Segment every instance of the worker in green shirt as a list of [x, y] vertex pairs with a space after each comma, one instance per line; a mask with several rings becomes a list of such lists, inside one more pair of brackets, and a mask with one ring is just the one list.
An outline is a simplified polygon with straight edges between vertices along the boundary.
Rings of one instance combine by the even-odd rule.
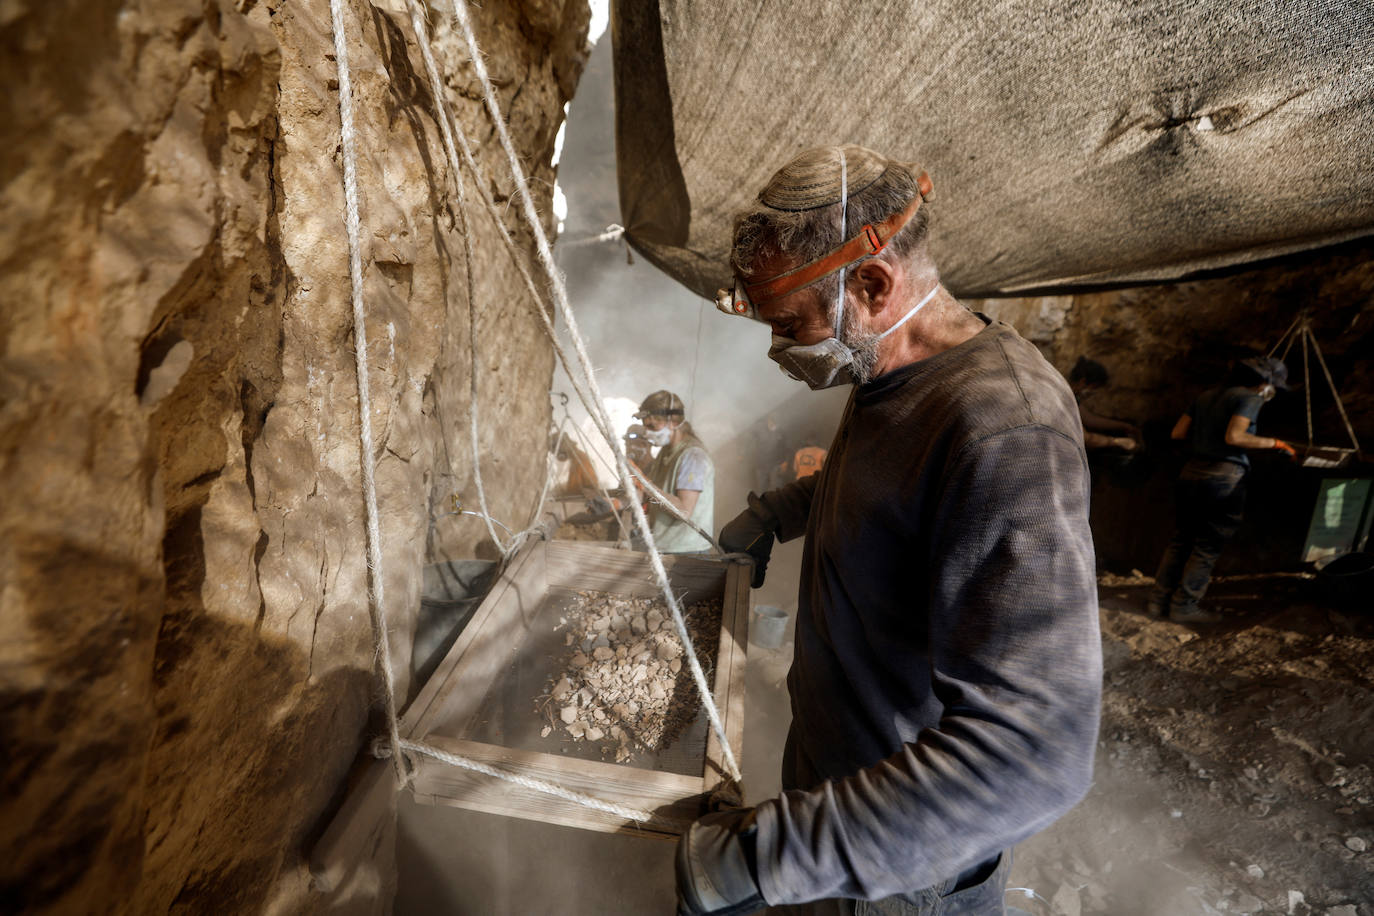
[[[635, 416], [644, 426], [646, 441], [660, 450], [647, 470], [648, 478], [678, 510], [703, 531], [713, 531], [714, 467], [709, 454], [686, 420], [683, 402], [678, 396], [665, 390], [659, 390], [645, 398]], [[696, 553], [711, 550], [711, 543], [697, 531], [651, 499], [649, 519], [655, 543], [665, 553]]]

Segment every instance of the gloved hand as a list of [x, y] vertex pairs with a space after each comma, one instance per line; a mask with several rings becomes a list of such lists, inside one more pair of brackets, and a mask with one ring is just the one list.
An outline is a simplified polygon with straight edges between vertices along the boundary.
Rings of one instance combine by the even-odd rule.
[[763, 908], [765, 904], [756, 877], [755, 843], [757, 832], [754, 808], [734, 808], [704, 816], [692, 824], [678, 842], [676, 860], [677, 916], [742, 916]]
[[722, 528], [718, 540], [724, 551], [733, 553], [742, 552], [750, 554], [755, 562], [751, 584], [753, 588], [759, 588], [764, 582], [766, 569], [779, 525], [777, 517], [756, 493], [750, 492], [748, 496], [748, 508]]
[[1293, 446], [1279, 439], [1275, 438], [1273, 448], [1286, 453], [1287, 457], [1291, 460], [1296, 460], [1297, 454]]

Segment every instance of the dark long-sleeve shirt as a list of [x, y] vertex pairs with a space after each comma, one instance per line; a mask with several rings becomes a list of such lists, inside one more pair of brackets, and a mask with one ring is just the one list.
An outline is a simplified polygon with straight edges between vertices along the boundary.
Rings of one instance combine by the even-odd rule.
[[788, 679], [794, 718], [790, 741], [823, 783], [761, 804], [756, 858], [762, 892], [770, 904], [795, 903], [828, 897], [876, 899], [935, 885], [1042, 829], [1078, 801], [1089, 786], [1099, 713], [1101, 666], [1093, 549], [1088, 524], [1089, 479], [1075, 402], [1060, 375], [1009, 326], [994, 321], [972, 340], [883, 376], [855, 391], [822, 472], [764, 496], [780, 519], [782, 540], [806, 533], [794, 662]]

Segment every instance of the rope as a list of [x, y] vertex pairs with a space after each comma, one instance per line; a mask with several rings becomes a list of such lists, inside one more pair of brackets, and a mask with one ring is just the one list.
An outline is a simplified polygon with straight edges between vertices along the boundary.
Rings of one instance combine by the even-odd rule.
[[695, 338], [695, 345], [689, 393], [689, 397], [686, 403], [691, 405], [695, 412], [695, 390], [697, 381], [703, 322], [707, 302], [703, 301], [698, 304], [698, 323]]
[[[632, 480], [623, 446], [613, 434], [590, 360], [567, 297], [566, 287], [553, 259], [553, 255], [508, 131], [469, 18], [466, 0], [456, 0], [454, 8], [468, 47], [471, 61], [481, 83], [487, 107], [517, 187], [525, 216], [533, 235], [539, 259], [549, 278], [558, 312], [564, 319], [591, 397], [587, 409], [599, 417], [603, 433], [615, 456], [622, 486], [627, 494], [633, 492]], [[727, 774], [737, 781], [743, 780], [705, 675], [686, 627], [679, 601], [673, 592], [642, 507], [636, 500], [630, 500], [634, 520], [642, 535], [652, 567], [669, 608], [706, 713], [719, 741]]]
[[461, 170], [456, 168], [456, 154], [452, 152], [453, 140], [443, 104], [443, 89], [431, 51], [422, 13], [415, 0], [407, 0], [407, 7], [439, 113], [438, 119], [446, 150], [450, 155], [457, 205], [456, 212], [459, 232], [462, 238], [465, 263], [465, 279], [469, 319], [470, 392], [469, 427], [474, 479], [480, 508], [489, 536], [500, 552], [504, 562], [510, 556], [510, 548], [499, 536], [493, 526], [481, 473], [479, 437], [479, 419], [480, 405], [478, 397], [475, 295], [471, 239], [467, 224], [464, 185]]
[[479, 198], [531, 297], [560, 362], [564, 367], [579, 397], [585, 403], [587, 396], [571, 368], [572, 364], [556, 338], [556, 333], [548, 313], [541, 303], [544, 297], [536, 285], [520, 250], [515, 244], [490, 193], [466, 136], [449, 108], [442, 80], [433, 56], [428, 32], [418, 3], [414, 0], [405, 0], [423, 60], [431, 92], [434, 99], [448, 164], [455, 178], [459, 208], [465, 208], [466, 200], [461, 179], [460, 148], [463, 162], [472, 175]]
[[1310, 449], [1313, 445], [1314, 440], [1313, 423], [1312, 398], [1310, 381], [1309, 350], [1306, 323], [1303, 323], [1303, 332], [1302, 348], [1303, 364], [1304, 387], [1306, 414], [1307, 444]]
[[487, 516], [482, 513], [465, 509], [460, 509], [444, 513], [434, 518], [435, 522], [444, 518], [457, 515], [461, 515], [486, 519], [489, 522], [495, 524], [507, 532], [507, 534], [514, 536], [509, 527], [493, 517]]
[[[348, 242], [360, 430], [360, 461], [366, 517], [369, 609], [376, 642], [377, 660], [381, 670], [387, 726], [393, 747], [400, 743], [395, 694], [395, 683], [386, 624], [380, 528], [375, 480], [374, 452], [370, 412], [370, 393], [363, 283], [355, 146], [356, 139], [353, 116], [350, 74], [341, 0], [329, 0], [337, 68], [346, 213], [346, 230]], [[404, 786], [409, 780], [403, 759], [397, 754], [394, 763], [398, 782]]]
[[478, 388], [478, 371], [477, 322], [471, 241], [463, 201], [463, 180], [461, 174], [456, 174], [454, 178], [459, 202], [458, 211], [458, 228], [463, 240], [469, 325], [469, 428], [472, 457], [473, 476], [479, 503], [490, 537], [501, 553], [503, 561], [508, 560], [515, 544], [507, 545], [501, 541], [492, 525], [481, 470], [479, 419], [481, 407]]
[[664, 820], [651, 812], [606, 801], [567, 789], [557, 784], [510, 771], [498, 769], [483, 763], [421, 743], [403, 739], [397, 745], [404, 751], [427, 756], [453, 766], [465, 769], [564, 799], [582, 806], [642, 823], [652, 820]]
[[1309, 329], [1307, 333], [1316, 357], [1330, 388], [1333, 393], [1340, 416], [1357, 454], [1363, 457], [1362, 450], [1333, 379], [1320, 348]]
[[[1278, 350], [1279, 346], [1283, 344], [1295, 330], [1304, 318], [1304, 313], [1300, 312], [1298, 316], [1284, 333], [1276, 342], [1266, 355], [1272, 358]], [[1280, 357], [1281, 360], [1286, 357], [1288, 350], [1285, 348], [1284, 355]], [[1291, 348], [1291, 341], [1289, 341], [1289, 347]]]
[[565, 240], [560, 239], [560, 246], [568, 248], [575, 248], [604, 242], [617, 241], [623, 238], [626, 228], [618, 224], [612, 223], [601, 233], [591, 236], [577, 239]]
[[643, 485], [647, 494], [663, 509], [678, 520], [684, 523], [701, 536], [707, 540], [713, 550], [722, 556], [726, 553], [711, 534], [701, 527], [679, 508], [669, 500], [668, 496], [642, 473], [635, 468], [631, 468], [632, 472]]
[[1353, 446], [1354, 452], [1362, 459], [1363, 453], [1352, 424], [1344, 407], [1343, 400], [1326, 363], [1313, 331], [1307, 311], [1303, 310], [1267, 354], [1272, 357], [1286, 341], [1280, 360], [1285, 360], [1294, 343], [1300, 339], [1303, 347], [1304, 379], [1304, 390], [1308, 436], [1308, 446], [1312, 447], [1314, 440], [1308, 346], [1314, 352], [1331, 391], [1344, 426]]
[[566, 437], [565, 430], [569, 420], [565, 407], [564, 418], [558, 425], [554, 446], [552, 452], [546, 456], [546, 475], [535, 510], [535, 520], [542, 516], [542, 509], [546, 502], [552, 482], [556, 465], [556, 453], [561, 447]]
[[[469, 312], [470, 380], [470, 441], [473, 454], [474, 482], [484, 518], [491, 520], [480, 467], [478, 421], [480, 406], [477, 391], [477, 364], [475, 298], [472, 266], [473, 258], [470, 233], [466, 213], [466, 194], [455, 139], [456, 122], [449, 110], [422, 11], [416, 0], [407, 0], [407, 8], [421, 53], [431, 93], [434, 99], [444, 148], [450, 169], [454, 177], [458, 227], [463, 239]], [[475, 177], [479, 193], [532, 297], [537, 304], [541, 298], [504, 224], [496, 213], [494, 204], [480, 180], [480, 174], [464, 135], [458, 130], [457, 135], [469, 167]], [[503, 543], [488, 523], [488, 535], [501, 552], [503, 562], [519, 551], [531, 536], [541, 531], [540, 522], [554, 470], [548, 466], [539, 498], [532, 510], [529, 523], [524, 529], [512, 535], [508, 545]], [[535, 308], [547, 324], [547, 317], [542, 307]], [[566, 366], [566, 357], [559, 353]]]

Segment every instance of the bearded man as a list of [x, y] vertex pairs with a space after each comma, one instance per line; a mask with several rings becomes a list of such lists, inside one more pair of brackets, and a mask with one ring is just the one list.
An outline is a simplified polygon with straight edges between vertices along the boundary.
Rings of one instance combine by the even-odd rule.
[[777, 173], [736, 223], [732, 259], [736, 285], [719, 297], [721, 310], [767, 322], [774, 332], [769, 356], [812, 389], [852, 383], [854, 390], [821, 472], [749, 499], [749, 508], [720, 532], [721, 546], [755, 555], [755, 586], [760, 586], [773, 541], [805, 537], [793, 665], [787, 679], [794, 717], [783, 756], [783, 794], [758, 805], [711, 814], [694, 823], [678, 844], [679, 913], [741, 915], [768, 904], [796, 913], [1001, 914], [1011, 846], [1053, 822], [1080, 799], [1089, 785], [1098, 724], [1101, 670], [1094, 560], [1087, 518], [1089, 477], [1075, 401], [1062, 377], [1009, 326], [970, 312], [942, 287], [929, 248], [928, 177], [917, 169], [856, 146], [805, 151]]

